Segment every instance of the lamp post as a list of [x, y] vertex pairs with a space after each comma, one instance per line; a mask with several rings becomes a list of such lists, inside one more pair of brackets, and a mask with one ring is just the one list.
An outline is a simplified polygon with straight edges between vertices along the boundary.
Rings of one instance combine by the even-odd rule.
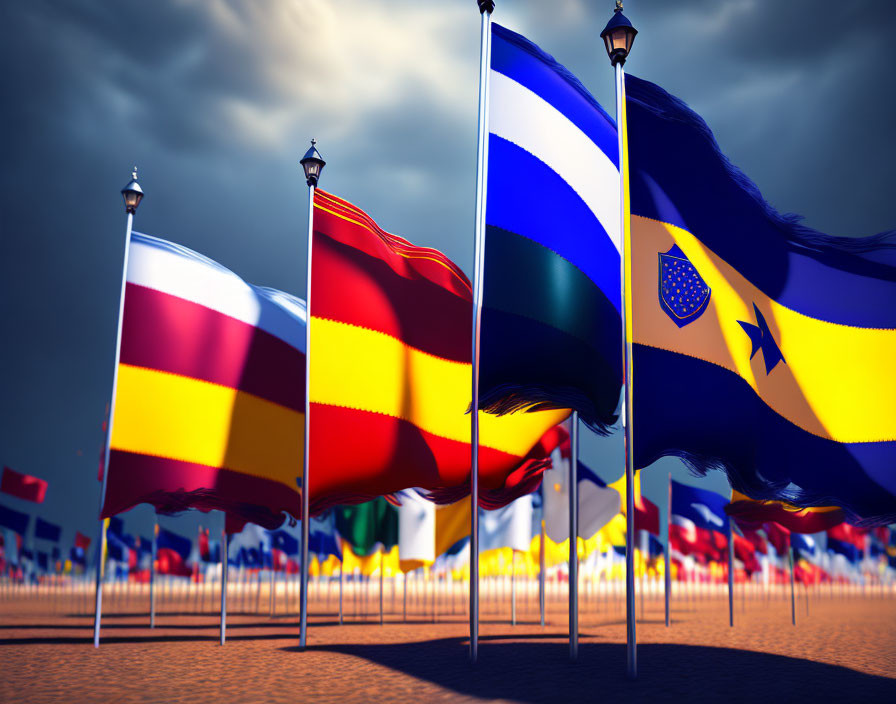
[[626, 482], [626, 608], [627, 630], [627, 677], [634, 679], [637, 675], [636, 640], [634, 598], [634, 498], [632, 378], [632, 324], [628, 294], [629, 290], [631, 253], [629, 208], [628, 197], [628, 169], [624, 74], [623, 65], [629, 54], [637, 31], [622, 13], [622, 0], [617, 0], [614, 14], [601, 33], [611, 64], [615, 67], [617, 125], [620, 183], [620, 217], [622, 241], [621, 273], [624, 381], [623, 422], [625, 442]]
[[325, 162], [316, 148], [316, 140], [312, 139], [311, 146], [300, 161], [304, 171], [308, 188], [308, 223], [307, 246], [306, 301], [305, 365], [305, 389], [303, 463], [301, 487], [301, 497], [302, 501], [301, 514], [302, 526], [300, 600], [300, 648], [304, 649], [306, 645], [307, 625], [307, 601], [309, 566], [308, 562], [309, 552], [310, 501], [309, 480], [310, 446], [310, 383], [311, 337], [310, 332], [311, 310], [312, 256], [314, 194]]
[[[127, 213], [125, 242], [119, 305], [111, 400], [109, 406], [109, 416], [103, 456], [103, 475], [100, 502], [100, 516], [104, 506], [107, 486], [110, 454], [110, 446], [113, 429], [118, 371], [120, 358], [120, 350], [130, 242], [134, 215], [145, 194], [137, 180], [137, 166], [133, 170], [131, 179], [121, 191]], [[106, 533], [104, 520], [100, 517], [97, 546], [96, 588], [94, 634], [94, 646], [99, 647], [102, 604], [102, 583]]]

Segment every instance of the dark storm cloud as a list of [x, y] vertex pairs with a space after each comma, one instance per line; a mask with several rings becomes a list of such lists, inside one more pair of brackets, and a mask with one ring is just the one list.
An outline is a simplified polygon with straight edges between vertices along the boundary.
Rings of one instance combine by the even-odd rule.
[[[3, 95], [0, 190], [0, 389], [0, 462], [51, 480], [45, 515], [67, 511], [66, 530], [91, 527], [97, 501], [95, 475], [103, 409], [109, 395], [124, 221], [119, 192], [133, 162], [141, 165], [141, 181], [148, 195], [137, 216], [137, 228], [191, 246], [252, 281], [298, 293], [303, 290], [305, 194], [297, 163], [311, 136], [317, 137], [328, 164], [322, 185], [366, 208], [385, 228], [425, 245], [439, 247], [469, 271], [474, 189], [478, 14], [472, 1], [346, 0], [113, 3], [34, 0], [0, 5], [0, 89]], [[707, 119], [727, 154], [752, 177], [775, 206], [805, 214], [811, 225], [836, 234], [863, 235], [893, 226], [894, 99], [892, 74], [896, 6], [889, 2], [710, 0], [628, 1], [625, 11], [640, 30], [628, 69], [682, 97]], [[494, 19], [531, 37], [578, 75], [612, 113], [612, 75], [598, 34], [611, 13], [612, 2], [500, 0]], [[620, 473], [618, 438], [589, 442], [587, 451], [608, 479]]]

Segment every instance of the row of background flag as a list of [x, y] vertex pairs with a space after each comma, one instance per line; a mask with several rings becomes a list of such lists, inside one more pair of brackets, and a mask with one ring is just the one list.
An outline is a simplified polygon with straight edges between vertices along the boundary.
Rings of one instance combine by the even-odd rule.
[[[896, 296], [892, 232], [856, 241], [823, 236], [770, 208], [753, 184], [723, 157], [701, 118], [657, 86], [631, 76], [627, 78], [632, 216], [636, 423], [635, 464], [642, 468], [663, 455], [679, 456], [696, 472], [722, 467], [735, 488], [753, 497], [809, 506], [833, 506], [854, 523], [879, 524], [893, 520], [896, 489], [892, 471], [896, 395], [889, 367], [896, 345], [892, 302]], [[483, 414], [480, 470], [484, 507], [497, 508], [534, 490], [563, 436], [556, 426], [573, 408], [598, 433], [611, 429], [619, 394], [619, 272], [618, 165], [615, 125], [579, 81], [524, 37], [494, 24], [485, 310], [483, 314], [482, 385]], [[167, 514], [190, 508], [226, 510], [229, 517], [275, 528], [297, 508], [304, 398], [304, 302], [288, 294], [246, 283], [220, 265], [175, 243], [134, 233], [128, 270], [110, 471], [103, 513], [107, 518], [144, 502]], [[467, 492], [470, 284], [459, 268], [442, 254], [388, 234], [354, 205], [318, 189], [315, 198], [313, 328], [317, 353], [312, 359], [312, 513], [417, 486], [433, 500], [450, 504]], [[551, 183], [548, 197], [525, 197], [532, 183]], [[500, 414], [535, 406], [536, 412]]]

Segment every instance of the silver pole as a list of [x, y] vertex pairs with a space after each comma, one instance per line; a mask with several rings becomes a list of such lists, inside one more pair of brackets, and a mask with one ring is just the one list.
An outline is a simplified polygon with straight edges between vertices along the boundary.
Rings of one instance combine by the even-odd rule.
[[546, 563], [545, 556], [545, 522], [543, 518], [541, 522], [540, 539], [539, 576], [539, 591], [540, 613], [540, 624], [543, 629], [545, 625], [545, 594], [546, 582], [545, 567]]
[[569, 577], [569, 632], [570, 660], [576, 660], [578, 655], [578, 556], [577, 551], [578, 529], [578, 488], [577, 484], [578, 446], [578, 413], [574, 410], [571, 416], [571, 456], [569, 472]]
[[403, 572], [403, 622], [407, 623], [407, 572]]
[[273, 562], [273, 554], [272, 557], [272, 562], [269, 577], [269, 581], [270, 593], [269, 597], [270, 607], [270, 617], [273, 617], [275, 613], [275, 572]]
[[511, 625], [515, 627], [516, 623], [516, 563], [517, 551], [512, 549], [511, 581]]
[[305, 372], [305, 402], [302, 486], [301, 496], [302, 500], [301, 521], [302, 520], [300, 594], [300, 649], [305, 649], [307, 634], [307, 618], [309, 559], [310, 504], [309, 477], [310, 449], [310, 407], [311, 321], [312, 259], [313, 231], [314, 183], [309, 183], [308, 188], [308, 222], [307, 245], [306, 295]]
[[[100, 515], [104, 506], [108, 479], [111, 441], [114, 419], [118, 371], [120, 360], [120, 353], [130, 244], [134, 212], [127, 212], [126, 233], [122, 271], [113, 374], [111, 399], [109, 407], [109, 416], [104, 448], [104, 467], [100, 503]], [[96, 588], [94, 634], [94, 647], [99, 647], [102, 608], [102, 584], [106, 536], [105, 523], [101, 517], [99, 523], [97, 546]]]
[[630, 239], [628, 205], [628, 177], [624, 71], [621, 60], [615, 63], [617, 128], [620, 175], [620, 220], [622, 240], [621, 273], [624, 379], [623, 419], [626, 469], [626, 505], [627, 509], [626, 550], [626, 610], [627, 632], [627, 674], [630, 679], [637, 678], [637, 659], [634, 564], [634, 468], [633, 464], [632, 345], [629, 333], [630, 325], [627, 296], [628, 286], [627, 273], [630, 251]]
[[481, 34], [478, 129], [475, 226], [474, 239], [473, 311], [472, 334], [471, 467], [471, 535], [470, 558], [470, 659], [474, 664], [478, 659], [479, 573], [478, 495], [479, 407], [479, 359], [481, 316], [483, 295], [486, 193], [487, 189], [488, 138], [489, 89], [491, 42], [490, 24], [494, 3], [487, 0], [477, 0], [481, 15]]
[[220, 645], [224, 645], [226, 637], [227, 592], [228, 576], [228, 566], [229, 536], [226, 531], [222, 533], [221, 559], [222, 563], [221, 580], [220, 628]]
[[790, 575], [791, 599], [792, 625], [796, 626], [795, 607], [795, 599], [794, 576], [794, 563], [793, 550], [792, 546], [788, 548], [789, 554]]
[[382, 627], [384, 620], [383, 598], [384, 584], [384, 557], [385, 547], [382, 545], [380, 552], [379, 597], [379, 608], [380, 624]]
[[667, 539], [665, 547], [664, 593], [665, 601], [665, 626], [670, 627], [670, 609], [671, 587], [671, 544], [670, 540], [671, 532], [670, 528], [671, 524], [671, 505], [672, 497], [671, 472], [669, 472], [668, 477], [667, 508]]
[[728, 594], [729, 616], [729, 626], [734, 627], [734, 541], [733, 522], [729, 517], [728, 544]]
[[343, 573], [344, 571], [342, 562], [340, 562], [339, 577], [339, 611], [338, 616], [339, 626], [343, 625]]
[[159, 530], [158, 515], [155, 515], [151, 553], [150, 588], [150, 627], [152, 630], [155, 626], [156, 598], [155, 589], [155, 565], [157, 557], [157, 543]]

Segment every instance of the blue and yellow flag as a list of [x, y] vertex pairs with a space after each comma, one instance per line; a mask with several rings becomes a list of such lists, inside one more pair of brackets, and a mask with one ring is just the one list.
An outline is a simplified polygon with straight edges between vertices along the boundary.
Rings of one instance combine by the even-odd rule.
[[840, 505], [851, 519], [867, 524], [896, 521], [896, 232], [858, 239], [827, 236], [800, 224], [796, 216], [779, 214], [763, 198], [756, 186], [722, 155], [706, 123], [679, 100], [649, 82], [630, 76], [626, 77], [633, 255], [635, 462], [640, 468], [667, 454], [678, 456], [700, 473], [716, 466], [725, 469], [734, 488], [753, 498], [786, 501], [797, 506]]

